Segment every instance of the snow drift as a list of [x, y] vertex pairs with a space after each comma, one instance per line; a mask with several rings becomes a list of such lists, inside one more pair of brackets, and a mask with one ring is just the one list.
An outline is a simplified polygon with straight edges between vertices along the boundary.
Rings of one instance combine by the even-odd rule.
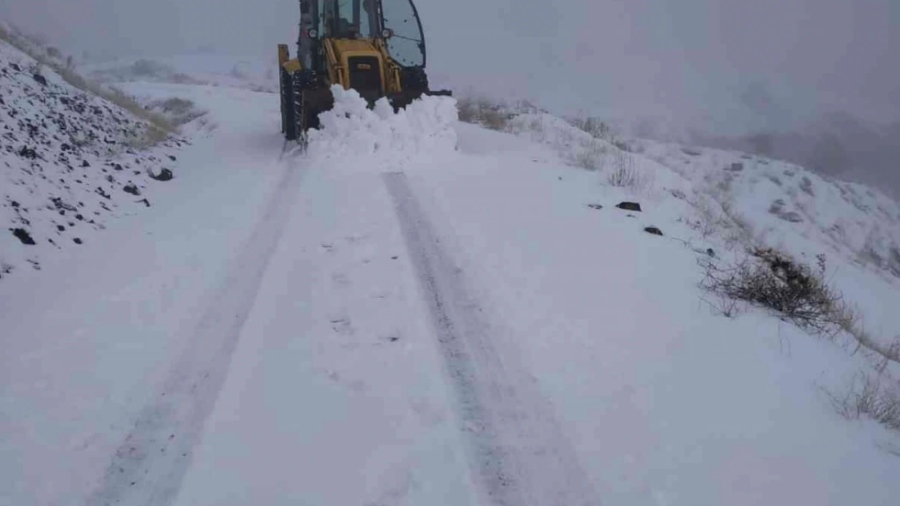
[[333, 163], [338, 160], [343, 167], [357, 167], [361, 170], [372, 169], [398, 169], [409, 166], [415, 160], [453, 152], [456, 148], [457, 138], [453, 127], [458, 119], [455, 99], [447, 97], [425, 96], [395, 113], [386, 99], [379, 100], [373, 109], [369, 109], [365, 100], [354, 90], [345, 90], [339, 86], [332, 86], [332, 92], [335, 98], [334, 108], [320, 115], [321, 129], [310, 131], [309, 140], [309, 154], [316, 163]]

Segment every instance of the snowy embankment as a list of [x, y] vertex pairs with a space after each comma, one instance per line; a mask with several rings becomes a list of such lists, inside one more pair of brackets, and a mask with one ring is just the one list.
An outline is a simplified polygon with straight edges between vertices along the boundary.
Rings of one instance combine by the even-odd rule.
[[105, 100], [72, 87], [59, 76], [8, 44], [0, 40], [0, 279], [17, 270], [38, 269], [56, 251], [72, 249], [95, 240], [96, 232], [109, 226], [116, 218], [136, 213], [153, 205], [162, 185], [171, 184], [153, 180], [165, 169], [170, 170], [185, 141], [172, 137], [147, 150], [150, 126], [127, 111]]
[[228, 277], [259, 262], [243, 245], [258, 237], [253, 234], [290, 166], [279, 161], [282, 144], [270, 125], [278, 125], [278, 105], [269, 95], [214, 88], [143, 85], [127, 91], [146, 97], [182, 96], [211, 111], [204, 128], [186, 129], [192, 140], [167, 164], [177, 176], [164, 191], [151, 193], [151, 207], [108, 222], [106, 230], [64, 255], [48, 256], [40, 272], [22, 272], [0, 282], [0, 317], [3, 352], [0, 356], [0, 504], [93, 504], [86, 498], [102, 490], [117, 454], [140, 460], [150, 454], [145, 446], [140, 454], [122, 444], [136, 428], [141, 413], [157, 405], [166, 385], [183, 374], [168, 409], [185, 424], [170, 442], [172, 451], [191, 445], [189, 421], [202, 420], [192, 410], [216, 399], [214, 394], [188, 402], [191, 384], [215, 367], [229, 364], [213, 351], [226, 345], [232, 315], [215, 316], [225, 290], [252, 299], [248, 285], [229, 284]]
[[[149, 98], [180, 94], [212, 112], [178, 162], [179, 184], [163, 203], [128, 218], [71, 258], [0, 285], [0, 318], [10, 337], [0, 367], [0, 503], [237, 504], [654, 504], [893, 504], [900, 493], [900, 459], [884, 450], [896, 447], [897, 435], [874, 423], [850, 423], [835, 413], [820, 388], [835, 389], [867, 362], [752, 307], [733, 320], [720, 316], [702, 300], [700, 258], [733, 258], [727, 225], [708, 234], [696, 225], [705, 188], [660, 162], [634, 154], [639, 184], [623, 187], [608, 184], [619, 154], [550, 119], [523, 118], [517, 136], [457, 123], [451, 98], [428, 98], [400, 114], [366, 110], [354, 93], [339, 93], [336, 110], [323, 117], [324, 130], [311, 136], [309, 152], [281, 155], [277, 97], [234, 89], [135, 83], [128, 91]], [[847, 262], [839, 271], [861, 287], [895, 295], [890, 283]], [[882, 298], [862, 307], [868, 325], [890, 332], [898, 329]], [[598, 172], [574, 168], [592, 157], [610, 162]], [[641, 212], [618, 209], [621, 201], [640, 201]], [[40, 306], [13, 296], [25, 292]]]
[[[636, 198], [649, 200], [664, 206], [676, 206], [666, 214], [680, 225], [687, 225], [691, 230], [675, 235], [694, 248], [705, 251], [709, 245], [732, 260], [745, 249], [755, 246], [773, 247], [792, 255], [804, 263], [815, 266], [820, 255], [824, 257], [827, 279], [862, 316], [861, 321], [874, 339], [887, 344], [900, 334], [900, 315], [890, 310], [900, 288], [900, 204], [873, 188], [823, 177], [793, 164], [740, 153], [636, 139], [620, 144], [629, 148], [626, 152], [549, 114], [517, 114], [509, 122], [507, 129], [518, 136], [548, 147], [568, 164], [596, 171], [596, 184], [609, 187], [621, 186]], [[633, 175], [624, 185], [614, 177], [623, 172]]]

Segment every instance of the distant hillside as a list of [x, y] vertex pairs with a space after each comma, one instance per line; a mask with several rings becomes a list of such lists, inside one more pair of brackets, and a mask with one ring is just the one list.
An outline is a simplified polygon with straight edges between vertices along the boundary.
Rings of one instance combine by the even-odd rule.
[[93, 79], [107, 83], [144, 82], [159, 82], [232, 87], [246, 89], [254, 91], [276, 93], [278, 89], [276, 67], [267, 61], [249, 60], [236, 60], [230, 57], [214, 54], [187, 54], [161, 59], [134, 58], [84, 66], [83, 70]]

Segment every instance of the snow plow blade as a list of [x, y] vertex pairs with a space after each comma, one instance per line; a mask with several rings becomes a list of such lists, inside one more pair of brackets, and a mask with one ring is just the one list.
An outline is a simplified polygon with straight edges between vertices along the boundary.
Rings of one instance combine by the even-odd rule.
[[[319, 115], [332, 109], [334, 105], [334, 97], [330, 89], [313, 89], [303, 90], [299, 97], [294, 98], [298, 103], [297, 111], [305, 117], [301, 120], [306, 129], [316, 129], [320, 128]], [[447, 90], [427, 91], [411, 91], [406, 91], [387, 94], [359, 92], [361, 97], [368, 102], [370, 108], [374, 107], [375, 103], [382, 98], [386, 98], [396, 112], [407, 107], [416, 100], [424, 96], [452, 96], [452, 92]]]

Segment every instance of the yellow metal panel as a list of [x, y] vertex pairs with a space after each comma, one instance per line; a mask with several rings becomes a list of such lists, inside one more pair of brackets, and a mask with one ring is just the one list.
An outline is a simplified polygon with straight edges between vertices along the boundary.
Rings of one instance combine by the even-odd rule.
[[349, 59], [362, 56], [367, 57], [374, 57], [379, 60], [380, 72], [380, 79], [383, 84], [384, 91], [391, 89], [386, 80], [385, 60], [382, 52], [374, 39], [331, 39], [331, 47], [333, 54], [329, 56], [334, 58], [335, 73], [339, 76], [331, 82], [339, 82], [345, 89], [349, 87]]
[[338, 54], [350, 51], [356, 52], [377, 51], [371, 39], [332, 39], [335, 50]]
[[289, 50], [287, 44], [278, 44], [278, 61], [280, 66], [283, 66], [289, 59]]
[[287, 72], [292, 73], [301, 70], [302, 66], [298, 59], [292, 59], [283, 63], [282, 66]]

